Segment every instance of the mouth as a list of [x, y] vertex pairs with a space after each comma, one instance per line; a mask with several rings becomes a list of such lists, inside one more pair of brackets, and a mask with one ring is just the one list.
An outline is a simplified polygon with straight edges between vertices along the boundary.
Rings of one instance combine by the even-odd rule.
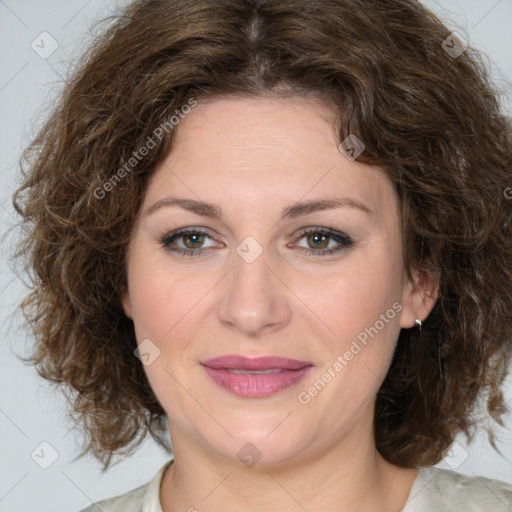
[[205, 371], [216, 384], [233, 394], [248, 398], [262, 398], [272, 395], [296, 385], [312, 370], [313, 364], [309, 362], [273, 356], [253, 358], [237, 355], [230, 355], [210, 359], [201, 363]]

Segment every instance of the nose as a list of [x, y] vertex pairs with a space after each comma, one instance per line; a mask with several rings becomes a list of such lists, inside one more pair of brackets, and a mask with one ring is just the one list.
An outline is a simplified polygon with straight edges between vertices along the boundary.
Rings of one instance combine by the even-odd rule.
[[281, 329], [289, 323], [291, 316], [291, 312], [287, 297], [287, 288], [275, 267], [271, 269], [265, 250], [256, 260], [249, 262], [235, 252], [232, 257], [233, 267], [226, 277], [225, 285], [222, 291], [223, 295], [219, 301], [218, 310], [218, 315], [220, 322], [246, 336], [255, 337]]

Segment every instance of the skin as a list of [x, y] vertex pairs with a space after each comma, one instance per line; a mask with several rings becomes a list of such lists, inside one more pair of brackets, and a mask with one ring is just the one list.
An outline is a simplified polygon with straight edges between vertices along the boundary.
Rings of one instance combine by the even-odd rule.
[[[427, 276], [415, 276], [418, 287], [409, 282], [404, 272], [398, 205], [391, 184], [379, 169], [346, 158], [339, 150], [330, 109], [311, 99], [223, 98], [201, 102], [179, 123], [173, 147], [151, 177], [127, 253], [128, 289], [123, 298], [124, 312], [133, 319], [138, 343], [150, 338], [161, 353], [145, 370], [151, 385], [168, 416], [176, 461], [164, 474], [160, 494], [163, 512], [233, 510], [294, 512], [320, 510], [341, 512], [350, 510], [399, 511], [404, 505], [418, 470], [391, 466], [376, 450], [372, 428], [375, 397], [389, 366], [400, 329], [414, 327], [415, 318], [425, 319], [435, 303], [436, 286]], [[263, 399], [237, 397], [214, 384], [199, 362], [225, 354], [241, 354], [251, 357], [274, 355], [307, 361], [315, 367], [300, 384]], [[297, 393], [308, 390], [366, 328], [374, 325], [397, 301], [403, 307], [379, 331], [307, 405], [299, 402]], [[196, 247], [206, 248], [196, 257], [175, 254], [161, 244], [161, 236], [188, 226], [209, 233]], [[296, 218], [281, 220], [281, 210], [296, 203], [321, 198], [337, 199], [348, 198], [363, 203], [372, 213], [350, 206], [313, 212]], [[208, 218], [175, 205], [148, 211], [157, 201], [170, 196], [214, 203], [222, 208], [223, 219]], [[324, 244], [300, 234], [301, 228], [329, 228], [349, 235], [355, 243], [331, 255], [305, 254], [340, 244], [331, 238]], [[263, 252], [250, 264], [235, 251], [246, 237], [254, 237]], [[247, 442], [255, 444], [262, 457], [252, 468], [244, 465], [236, 455]], [[192, 248], [197, 239], [182, 237], [173, 241], [173, 247]]]

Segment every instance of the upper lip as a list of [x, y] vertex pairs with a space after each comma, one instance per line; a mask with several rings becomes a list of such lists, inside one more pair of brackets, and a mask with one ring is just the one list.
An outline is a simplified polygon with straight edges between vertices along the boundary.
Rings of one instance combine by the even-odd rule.
[[231, 369], [254, 370], [279, 369], [288, 370], [297, 370], [313, 364], [309, 362], [275, 356], [267, 356], [254, 358], [250, 358], [240, 355], [225, 355], [206, 360], [201, 362], [202, 365], [215, 369]]

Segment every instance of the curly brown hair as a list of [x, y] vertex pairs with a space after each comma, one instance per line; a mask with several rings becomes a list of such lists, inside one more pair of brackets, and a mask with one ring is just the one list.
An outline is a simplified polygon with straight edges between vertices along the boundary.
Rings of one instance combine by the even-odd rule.
[[[353, 133], [366, 145], [359, 161], [382, 167], [397, 193], [401, 213], [404, 262], [410, 280], [414, 269], [439, 281], [438, 299], [422, 329], [402, 329], [388, 374], [377, 396], [374, 425], [377, 448], [387, 461], [403, 467], [436, 464], [461, 431], [471, 438], [477, 425], [473, 413], [478, 399], [486, 398], [488, 414], [499, 423], [506, 409], [501, 389], [510, 361], [512, 337], [512, 202], [504, 192], [512, 177], [512, 129], [501, 112], [498, 97], [481, 55], [470, 47], [458, 55], [448, 53], [445, 42], [451, 33], [440, 20], [415, 0], [140, 0], [131, 3], [97, 38], [66, 85], [58, 105], [21, 159], [23, 181], [12, 200], [27, 232], [16, 255], [23, 256], [34, 287], [20, 308], [35, 334], [36, 343], [29, 359], [42, 377], [63, 385], [71, 404], [69, 415], [81, 422], [88, 441], [82, 454], [91, 451], [106, 471], [114, 454], [129, 455], [149, 432], [160, 445], [169, 448], [162, 419], [166, 417], [133, 350], [137, 347], [132, 321], [123, 313], [120, 298], [127, 284], [125, 254], [150, 174], [170, 149], [179, 125], [156, 139], [153, 134], [193, 98], [204, 99], [221, 96], [311, 96], [328, 104], [336, 116], [340, 142]], [[155, 146], [142, 157], [137, 152], [150, 138]]]

